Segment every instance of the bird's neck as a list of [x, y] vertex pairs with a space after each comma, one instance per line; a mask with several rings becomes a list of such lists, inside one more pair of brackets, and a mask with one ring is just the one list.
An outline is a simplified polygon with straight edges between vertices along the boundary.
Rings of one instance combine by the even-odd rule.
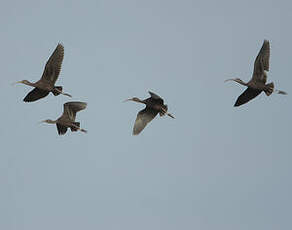
[[26, 80], [22, 82], [24, 84], [30, 86], [34, 86], [34, 83], [33, 83], [29, 81]]
[[56, 124], [57, 122], [57, 120], [47, 120], [47, 123], [52, 124]]
[[240, 84], [246, 86], [248, 86], [248, 83], [244, 82], [240, 79], [237, 79], [233, 80]]
[[141, 103], [146, 104], [145, 101], [138, 98], [135, 98], [132, 100], [138, 103]]

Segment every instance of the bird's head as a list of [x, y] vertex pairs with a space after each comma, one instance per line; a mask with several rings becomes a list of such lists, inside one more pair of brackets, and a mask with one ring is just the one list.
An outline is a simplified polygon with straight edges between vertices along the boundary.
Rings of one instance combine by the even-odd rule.
[[12, 85], [19, 84], [31, 85], [31, 83], [27, 80], [20, 80], [22, 81], [18, 81], [14, 83], [12, 83]]
[[129, 101], [140, 102], [142, 101], [138, 98], [137, 97], [134, 97], [132, 98], [127, 99], [123, 102]]
[[57, 122], [50, 119], [47, 119], [40, 122], [41, 123], [55, 124]]

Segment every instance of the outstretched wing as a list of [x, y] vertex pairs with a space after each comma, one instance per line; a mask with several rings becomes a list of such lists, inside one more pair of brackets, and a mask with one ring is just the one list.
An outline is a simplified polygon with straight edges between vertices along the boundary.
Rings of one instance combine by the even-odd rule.
[[252, 80], [257, 81], [265, 82], [266, 80], [265, 74], [264, 71], [269, 71], [269, 67], [270, 49], [270, 45], [268, 40], [264, 40], [264, 42], [254, 63], [254, 70]]
[[57, 125], [58, 134], [60, 135], [64, 135], [67, 131], [67, 127], [59, 124], [57, 122], [56, 127]]
[[163, 99], [161, 97], [154, 93], [150, 91], [148, 91], [151, 97], [151, 99], [153, 99], [158, 102], [158, 103], [163, 105], [164, 103]]
[[43, 90], [38, 88], [34, 88], [33, 90], [29, 92], [25, 98], [22, 100], [25, 102], [32, 102], [42, 98], [48, 95], [49, 93], [49, 91]]
[[254, 98], [259, 95], [262, 91], [263, 90], [259, 90], [248, 87], [238, 98], [235, 104], [234, 103], [235, 108], [237, 106], [239, 106], [246, 103]]
[[140, 111], [137, 115], [137, 117], [134, 126], [133, 131], [133, 135], [137, 135], [145, 128], [148, 123], [154, 119], [154, 118], [158, 113], [158, 111], [156, 111], [148, 107], [146, 107], [146, 108]]
[[55, 85], [55, 83], [58, 77], [61, 70], [61, 67], [64, 55], [64, 48], [62, 44], [58, 44], [52, 55], [50, 57], [46, 64], [43, 74], [41, 79], [43, 79], [50, 82], [53, 85]]
[[76, 117], [76, 113], [81, 110], [85, 109], [87, 105], [87, 103], [83, 102], [68, 102], [64, 104], [64, 110], [63, 115], [66, 115], [70, 120], [74, 122]]

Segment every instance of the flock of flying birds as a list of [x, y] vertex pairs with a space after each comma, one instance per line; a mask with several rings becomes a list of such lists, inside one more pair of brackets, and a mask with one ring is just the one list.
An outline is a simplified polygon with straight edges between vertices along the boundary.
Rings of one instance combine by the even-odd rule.
[[[267, 72], [269, 70], [270, 45], [268, 40], [265, 40], [254, 63], [254, 70], [253, 75], [250, 81], [246, 83], [238, 78], [225, 80], [228, 81], [233, 81], [248, 87], [238, 98], [234, 106], [238, 106], [243, 105], [257, 96], [264, 91], [267, 96], [269, 96], [274, 92], [280, 94], [287, 94], [286, 92], [279, 90], [275, 90], [273, 82], [266, 84], [267, 80]], [[21, 83], [35, 88], [27, 94], [23, 101], [28, 102], [32, 102], [46, 97], [51, 91], [55, 97], [61, 94], [71, 97], [71, 95], [63, 92], [63, 86], [55, 86], [55, 83], [59, 76], [64, 55], [64, 48], [62, 44], [58, 44], [52, 55], [50, 57], [46, 64], [44, 71], [40, 80], [34, 83], [24, 80], [15, 83]], [[145, 104], [146, 108], [138, 112], [133, 131], [133, 135], [137, 135], [145, 128], [147, 124], [153, 120], [158, 113], [161, 116], [167, 115], [172, 118], [175, 117], [168, 112], [168, 106], [166, 105], [161, 97], [154, 93], [149, 91], [150, 97], [146, 99], [142, 100], [136, 97], [125, 100], [126, 101], [132, 101]], [[80, 127], [80, 122], [75, 121], [77, 112], [86, 108], [87, 104], [83, 102], [74, 101], [76, 102], [68, 102], [64, 104], [64, 110], [62, 115], [56, 120], [52, 120], [48, 119], [41, 122], [52, 124], [56, 124], [59, 136], [66, 133], [68, 128], [70, 128], [72, 132], [77, 131], [88, 132]]]

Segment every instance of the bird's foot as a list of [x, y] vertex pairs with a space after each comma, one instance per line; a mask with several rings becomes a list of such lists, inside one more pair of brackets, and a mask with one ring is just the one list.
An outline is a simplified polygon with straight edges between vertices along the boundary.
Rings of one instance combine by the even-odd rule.
[[176, 118], [172, 115], [173, 114], [168, 113], [167, 114], [168, 116], [174, 119]]
[[87, 130], [83, 129], [78, 129], [82, 132], [87, 133]]
[[71, 95], [66, 93], [61, 93], [64, 95], [72, 98], [72, 96]]
[[280, 90], [274, 90], [274, 92], [278, 94], [286, 95], [288, 94], [284, 91]]

